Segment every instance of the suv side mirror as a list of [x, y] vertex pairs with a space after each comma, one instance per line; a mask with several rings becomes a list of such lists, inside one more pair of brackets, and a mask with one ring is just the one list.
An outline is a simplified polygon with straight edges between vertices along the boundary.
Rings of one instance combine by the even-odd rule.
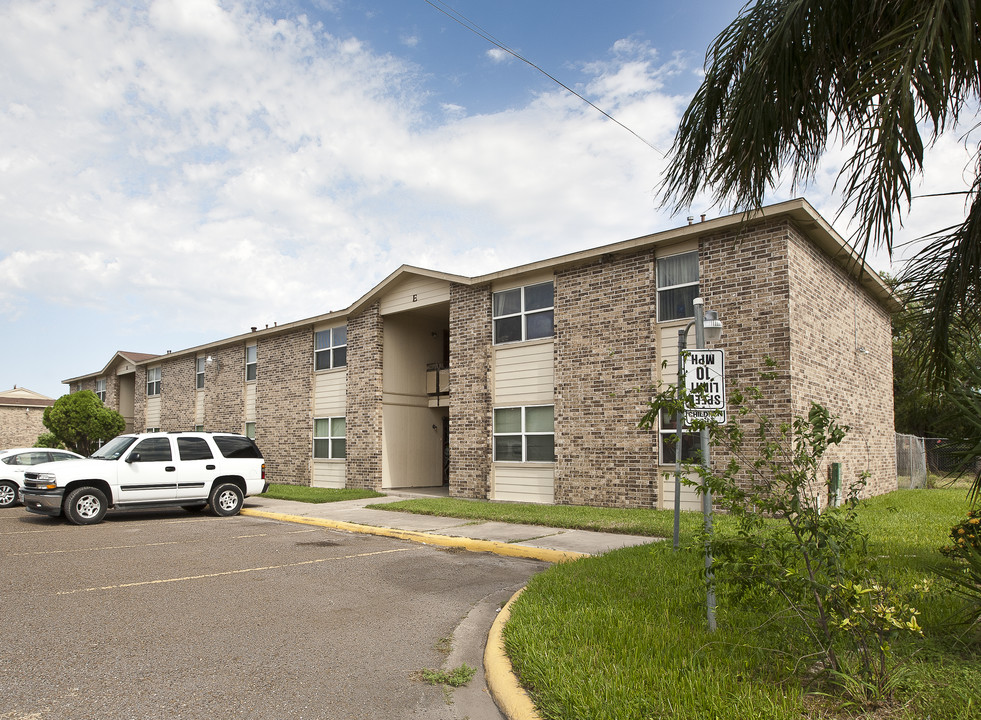
[[126, 458], [125, 462], [127, 463], [140, 462], [141, 460], [140, 453], [132, 453]]

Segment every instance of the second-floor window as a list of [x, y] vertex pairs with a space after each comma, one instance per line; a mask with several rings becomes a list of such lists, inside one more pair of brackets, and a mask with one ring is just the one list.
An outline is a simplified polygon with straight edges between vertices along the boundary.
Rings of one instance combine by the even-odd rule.
[[195, 385], [196, 389], [203, 389], [205, 386], [205, 372], [206, 358], [202, 357], [198, 357], [196, 360], [196, 381]]
[[657, 261], [657, 316], [659, 323], [694, 317], [692, 301], [699, 296], [699, 279], [698, 252], [694, 251], [660, 258]]
[[147, 388], [146, 392], [147, 396], [156, 396], [161, 394], [161, 367], [156, 367], [147, 369]]
[[315, 332], [315, 350], [314, 354], [315, 370], [322, 370], [346, 366], [346, 352], [347, 348], [346, 333], [346, 325]]
[[96, 389], [95, 391], [100, 400], [104, 403], [106, 399], [106, 379], [96, 379]]
[[246, 346], [246, 362], [245, 366], [246, 372], [245, 377], [246, 381], [252, 381], [256, 380], [257, 374], [257, 345]]
[[499, 344], [551, 337], [554, 333], [554, 284], [550, 281], [493, 293], [494, 344]]

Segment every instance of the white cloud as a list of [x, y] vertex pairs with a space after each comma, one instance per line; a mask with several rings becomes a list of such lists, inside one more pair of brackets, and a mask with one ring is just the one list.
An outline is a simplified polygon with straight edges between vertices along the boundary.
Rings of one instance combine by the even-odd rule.
[[485, 54], [493, 63], [504, 63], [509, 62], [514, 59], [514, 56], [510, 53], [498, 47], [494, 47], [487, 50]]

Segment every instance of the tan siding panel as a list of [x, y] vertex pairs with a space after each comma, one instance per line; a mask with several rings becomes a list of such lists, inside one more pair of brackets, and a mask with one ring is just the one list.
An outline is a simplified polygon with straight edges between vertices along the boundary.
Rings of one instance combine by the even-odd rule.
[[245, 385], [245, 406], [244, 410], [245, 414], [245, 422], [256, 422], [256, 395], [257, 383], [252, 382]]
[[347, 374], [346, 370], [331, 371], [319, 373], [314, 376], [314, 416], [319, 418], [328, 417], [340, 417], [345, 415], [346, 391], [346, 384]]
[[539, 465], [521, 464], [494, 464], [493, 469], [493, 483], [494, 491], [492, 500], [550, 504], [554, 504], [554, 466], [550, 464]]
[[205, 393], [204, 389], [196, 391], [195, 404], [195, 425], [205, 425]]
[[495, 406], [552, 403], [554, 396], [554, 377], [553, 342], [523, 344], [496, 348], [494, 363], [494, 402]]
[[145, 427], [137, 430], [142, 431], [146, 428], [155, 427], [160, 427], [161, 409], [161, 399], [159, 395], [155, 397], [147, 397], [146, 402]]
[[421, 277], [408, 278], [391, 289], [379, 302], [379, 313], [384, 315], [441, 303], [448, 303], [450, 299], [449, 283], [443, 280]]
[[315, 460], [313, 463], [313, 486], [340, 489], [345, 488], [345, 471], [346, 463], [342, 460]]

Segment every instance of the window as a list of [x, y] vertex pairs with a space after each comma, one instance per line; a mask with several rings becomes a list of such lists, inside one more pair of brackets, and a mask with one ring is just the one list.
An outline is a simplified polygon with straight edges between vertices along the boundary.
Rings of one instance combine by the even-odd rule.
[[156, 367], [147, 369], [147, 396], [156, 396], [161, 394], [161, 367]]
[[157, 427], [149, 427], [147, 428], [146, 428], [145, 432], [150, 433], [159, 433], [161, 428]]
[[[170, 441], [166, 436], [159, 438], [150, 438], [142, 440], [134, 447], [130, 457], [136, 462], [168, 462], [172, 460], [172, 455]], [[135, 454], [139, 454], [139, 459], [135, 458]]]
[[194, 427], [194, 431], [197, 432], [203, 432], [204, 430], [204, 425], [202, 424], [200, 425], [195, 425]]
[[256, 380], [257, 372], [257, 345], [250, 345], [246, 347], [246, 362], [245, 366], [246, 370], [246, 381], [252, 381]]
[[253, 440], [255, 439], [256, 423], [254, 422], [245, 422], [245, 436]]
[[215, 435], [213, 438], [219, 450], [225, 458], [262, 458], [262, 455], [258, 448], [251, 439], [237, 435]]
[[315, 332], [315, 351], [314, 356], [315, 370], [322, 370], [346, 366], [346, 351], [347, 347], [346, 336], [346, 325], [334, 328]]
[[554, 333], [554, 289], [552, 281], [493, 293], [494, 344], [499, 344], [551, 337]]
[[314, 432], [313, 457], [320, 459], [342, 459], [346, 457], [346, 420], [343, 416], [333, 418], [322, 418], [314, 420]]
[[187, 437], [181, 437], [176, 440], [181, 461], [194, 460], [203, 460], [212, 459], [213, 455], [207, 442], [203, 438]]
[[195, 361], [196, 365], [196, 389], [200, 390], [205, 387], [205, 370], [206, 358], [202, 357], [198, 357]]
[[500, 462], [555, 462], [554, 441], [554, 405], [520, 407], [498, 408], [494, 410], [494, 460]]
[[[659, 433], [659, 464], [664, 465], [674, 465], [676, 461], [677, 439], [677, 426], [675, 414], [662, 410], [660, 414]], [[683, 442], [682, 461], [697, 460], [700, 454], [700, 437], [698, 433], [688, 430], [683, 435]]]
[[106, 379], [96, 379], [96, 389], [95, 391], [100, 400], [105, 404], [106, 396]]
[[657, 290], [658, 322], [664, 322], [693, 317], [694, 313], [692, 301], [699, 296], [699, 272], [697, 251], [685, 253], [657, 259]]

